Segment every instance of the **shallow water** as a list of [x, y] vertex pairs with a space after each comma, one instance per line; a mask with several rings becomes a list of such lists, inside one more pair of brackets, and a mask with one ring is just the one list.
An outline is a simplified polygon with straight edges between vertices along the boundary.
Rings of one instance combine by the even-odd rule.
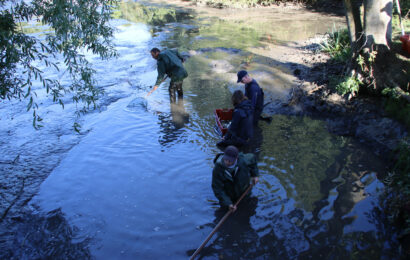
[[[184, 83], [184, 100], [170, 106], [166, 83], [150, 96], [145, 96], [156, 77], [155, 64], [148, 53], [153, 46], [174, 47], [184, 42], [200, 41], [201, 30], [185, 34], [187, 28], [201, 28], [194, 19], [166, 25], [161, 31], [158, 27], [152, 35], [151, 27], [141, 24], [118, 25], [119, 31], [116, 36], [116, 44], [121, 56], [119, 60], [108, 62], [93, 61], [99, 73], [99, 83], [106, 87], [107, 95], [99, 112], [86, 115], [81, 127], [88, 132], [62, 159], [42, 185], [37, 195], [29, 203], [38, 213], [58, 212], [73, 230], [69, 229], [66, 237], [59, 235], [54, 244], [55, 258], [68, 257], [64, 250], [71, 245], [79, 246], [74, 252], [88, 251], [79, 258], [114, 259], [187, 259], [212, 230], [221, 216], [211, 188], [211, 175], [214, 157], [219, 151], [214, 144], [220, 139], [214, 130], [215, 123], [213, 113], [215, 108], [230, 107], [230, 93], [241, 87], [235, 83], [235, 69], [243, 65], [243, 59], [251, 52], [252, 42], [263, 38], [252, 39], [244, 45], [227, 49], [224, 42], [219, 49], [204, 50], [199, 46], [185, 64], [190, 76]], [[329, 134], [324, 122], [312, 119], [274, 115], [272, 123], [260, 122], [256, 147], [259, 160], [260, 182], [253, 190], [251, 199], [245, 200], [201, 252], [202, 259], [300, 259], [397, 258], [396, 240], [384, 224], [376, 196], [383, 190], [383, 183], [376, 177], [385, 175], [385, 162], [354, 140]], [[294, 79], [287, 74], [287, 68], [268, 67], [261, 56], [255, 55], [249, 68], [263, 78], [260, 82], [269, 82], [270, 76], [276, 80], [271, 91], [272, 99], [285, 97]]]

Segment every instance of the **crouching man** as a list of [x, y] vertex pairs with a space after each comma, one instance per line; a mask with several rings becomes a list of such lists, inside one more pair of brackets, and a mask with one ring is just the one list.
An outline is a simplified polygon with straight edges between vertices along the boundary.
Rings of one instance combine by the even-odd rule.
[[215, 195], [219, 201], [221, 207], [225, 207], [236, 211], [235, 203], [247, 189], [252, 181], [255, 185], [258, 181], [258, 171], [256, 158], [254, 154], [246, 154], [240, 153], [236, 147], [231, 145], [225, 148], [224, 152], [217, 155], [214, 160], [214, 167], [212, 175], [212, 188]]

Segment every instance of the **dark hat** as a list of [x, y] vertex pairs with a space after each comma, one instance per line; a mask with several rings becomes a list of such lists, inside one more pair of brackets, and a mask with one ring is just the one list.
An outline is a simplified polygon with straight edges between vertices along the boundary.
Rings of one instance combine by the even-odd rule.
[[237, 83], [241, 82], [243, 77], [247, 75], [248, 73], [246, 72], [248, 71], [242, 70], [238, 72], [237, 75], [238, 78]]
[[227, 147], [226, 147], [224, 151], [223, 159], [226, 160], [227, 160], [233, 163], [237, 159], [239, 151], [238, 150], [235, 146], [231, 145]]

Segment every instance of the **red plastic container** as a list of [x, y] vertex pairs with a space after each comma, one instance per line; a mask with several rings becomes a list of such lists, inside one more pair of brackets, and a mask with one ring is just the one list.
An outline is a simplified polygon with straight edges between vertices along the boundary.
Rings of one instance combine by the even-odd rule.
[[406, 34], [407, 35], [402, 35], [400, 38], [400, 39], [402, 42], [402, 49], [409, 54], [410, 54], [410, 35]]
[[216, 109], [215, 112], [215, 118], [219, 134], [220, 133], [223, 137], [227, 131], [226, 125], [232, 120], [233, 114], [233, 109]]

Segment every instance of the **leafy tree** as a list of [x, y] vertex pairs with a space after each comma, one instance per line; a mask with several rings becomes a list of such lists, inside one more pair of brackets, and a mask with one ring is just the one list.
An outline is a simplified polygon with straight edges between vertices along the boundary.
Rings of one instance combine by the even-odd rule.
[[[84, 104], [84, 110], [95, 104], [95, 102], [102, 90], [96, 87], [93, 77], [94, 71], [82, 53], [85, 50], [90, 51], [104, 59], [117, 55], [112, 44], [113, 29], [109, 26], [108, 22], [111, 18], [113, 7], [118, 4], [118, 0], [34, 0], [30, 1], [18, 0], [0, 1], [0, 99], [28, 99], [27, 110], [33, 109], [33, 125], [38, 129], [41, 119], [36, 112], [38, 108], [36, 101], [36, 94], [32, 89], [34, 81], [40, 81], [47, 92], [52, 95], [54, 101], [64, 106], [62, 98], [66, 93], [71, 93], [74, 102]], [[63, 86], [58, 80], [47, 78], [40, 66], [60, 70], [65, 69], [71, 78], [71, 84]], [[25, 22], [37, 22], [49, 27], [50, 31], [44, 32], [44, 37], [38, 37], [25, 33], [23, 26]], [[56, 56], [62, 56], [64, 62], [61, 64], [57, 61]]]
[[[380, 95], [385, 87], [394, 87], [400, 84], [394, 81], [388, 71], [390, 65], [400, 61], [395, 60], [394, 54], [391, 50], [392, 44], [392, 27], [393, 5], [393, 0], [344, 0], [346, 11], [346, 17], [350, 35], [352, 51], [352, 57], [347, 72], [353, 77], [364, 83], [365, 91]], [[402, 78], [408, 78], [404, 74]], [[402, 73], [397, 71], [395, 74]], [[403, 89], [407, 86], [402, 86]]]

